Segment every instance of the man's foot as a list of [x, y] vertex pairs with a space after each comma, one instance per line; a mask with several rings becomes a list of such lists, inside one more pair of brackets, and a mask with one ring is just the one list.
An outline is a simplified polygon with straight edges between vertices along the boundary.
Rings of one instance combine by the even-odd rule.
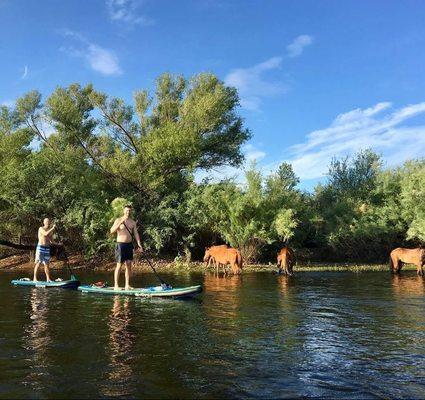
[[38, 279], [34, 278], [33, 281], [34, 282], [38, 282]]
[[121, 287], [117, 286], [114, 286], [114, 291], [117, 291], [121, 290]]
[[133, 290], [134, 288], [130, 286], [128, 286], [124, 288], [126, 289], [124, 290]]

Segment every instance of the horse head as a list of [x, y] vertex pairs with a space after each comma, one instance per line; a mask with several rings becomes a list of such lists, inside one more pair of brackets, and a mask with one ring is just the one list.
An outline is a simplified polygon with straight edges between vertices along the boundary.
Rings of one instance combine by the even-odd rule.
[[211, 257], [210, 250], [210, 248], [205, 248], [205, 254], [203, 260], [206, 264], [208, 262]]

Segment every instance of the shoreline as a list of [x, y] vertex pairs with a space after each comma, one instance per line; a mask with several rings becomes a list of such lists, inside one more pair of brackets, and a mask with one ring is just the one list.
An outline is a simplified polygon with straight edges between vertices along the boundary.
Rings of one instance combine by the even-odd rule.
[[[389, 271], [389, 264], [347, 263], [330, 263], [316, 262], [296, 264], [293, 269], [294, 273], [299, 272], [332, 272], [345, 271], [356, 272], [379, 271]], [[180, 262], [172, 262], [165, 260], [153, 260], [153, 264], [157, 272], [168, 273], [189, 273], [191, 272], [202, 273], [206, 271], [204, 262], [192, 262], [188, 264]], [[115, 269], [116, 263], [96, 260], [87, 261], [81, 256], [76, 255], [69, 258], [69, 266], [76, 271], [111, 272]], [[34, 263], [30, 261], [28, 255], [14, 255], [0, 260], [0, 272], [33, 271]], [[264, 272], [272, 272], [277, 270], [276, 264], [248, 264], [243, 266], [243, 273]], [[147, 262], [135, 262], [132, 272], [136, 274], [141, 273], [152, 272], [152, 270]], [[67, 268], [63, 261], [53, 261], [50, 265], [51, 271], [56, 271]], [[405, 265], [402, 270], [414, 270], [417, 268], [412, 265]], [[214, 268], [210, 267], [208, 271], [214, 271]]]

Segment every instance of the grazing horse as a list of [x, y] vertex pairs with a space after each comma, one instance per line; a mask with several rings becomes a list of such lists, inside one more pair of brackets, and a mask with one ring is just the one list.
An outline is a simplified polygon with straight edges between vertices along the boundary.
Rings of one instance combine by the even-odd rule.
[[421, 248], [410, 249], [404, 248], [397, 248], [392, 250], [390, 254], [390, 266], [391, 272], [396, 273], [396, 274], [400, 272], [403, 264], [405, 263], [414, 264], [417, 268], [417, 274], [422, 276], [424, 275], [423, 266], [425, 262], [425, 249]]
[[217, 266], [222, 265], [224, 273], [226, 273], [225, 266], [230, 265], [233, 274], [238, 275], [242, 273], [243, 262], [241, 254], [239, 250], [222, 245], [223, 246], [214, 246], [206, 250], [204, 261], [206, 262], [213, 258]]
[[293, 275], [294, 254], [292, 250], [288, 247], [283, 247], [279, 252], [277, 256], [278, 274], [284, 273], [290, 276]]
[[[205, 249], [205, 253], [203, 261], [206, 263], [206, 267], [207, 269], [212, 262], [215, 267], [218, 275], [219, 269], [219, 265], [217, 261], [216, 260], [215, 255], [219, 250], [220, 249], [226, 249], [229, 247], [225, 244], [223, 245], [216, 245]], [[223, 269], [224, 271], [224, 267], [223, 265]]]

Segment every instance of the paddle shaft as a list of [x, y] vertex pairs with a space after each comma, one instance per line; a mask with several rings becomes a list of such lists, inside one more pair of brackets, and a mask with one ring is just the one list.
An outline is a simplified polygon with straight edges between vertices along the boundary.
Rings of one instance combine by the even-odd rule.
[[[166, 285], [167, 286], [171, 286], [159, 276], [151, 262], [146, 255], [142, 252], [142, 254], [145, 260], [146, 260], [156, 276], [162, 284]], [[130, 234], [133, 240], [134, 242], [135, 240], [135, 238], [132, 232], [128, 229], [128, 228], [124, 221], [123, 223], [126, 229]]]
[[62, 243], [64, 253], [65, 257], [65, 263], [71, 275], [71, 279], [76, 279], [70, 266], [69, 267], [68, 257], [63, 241], [63, 237], [61, 236], [57, 227], [56, 228], [57, 234]]

